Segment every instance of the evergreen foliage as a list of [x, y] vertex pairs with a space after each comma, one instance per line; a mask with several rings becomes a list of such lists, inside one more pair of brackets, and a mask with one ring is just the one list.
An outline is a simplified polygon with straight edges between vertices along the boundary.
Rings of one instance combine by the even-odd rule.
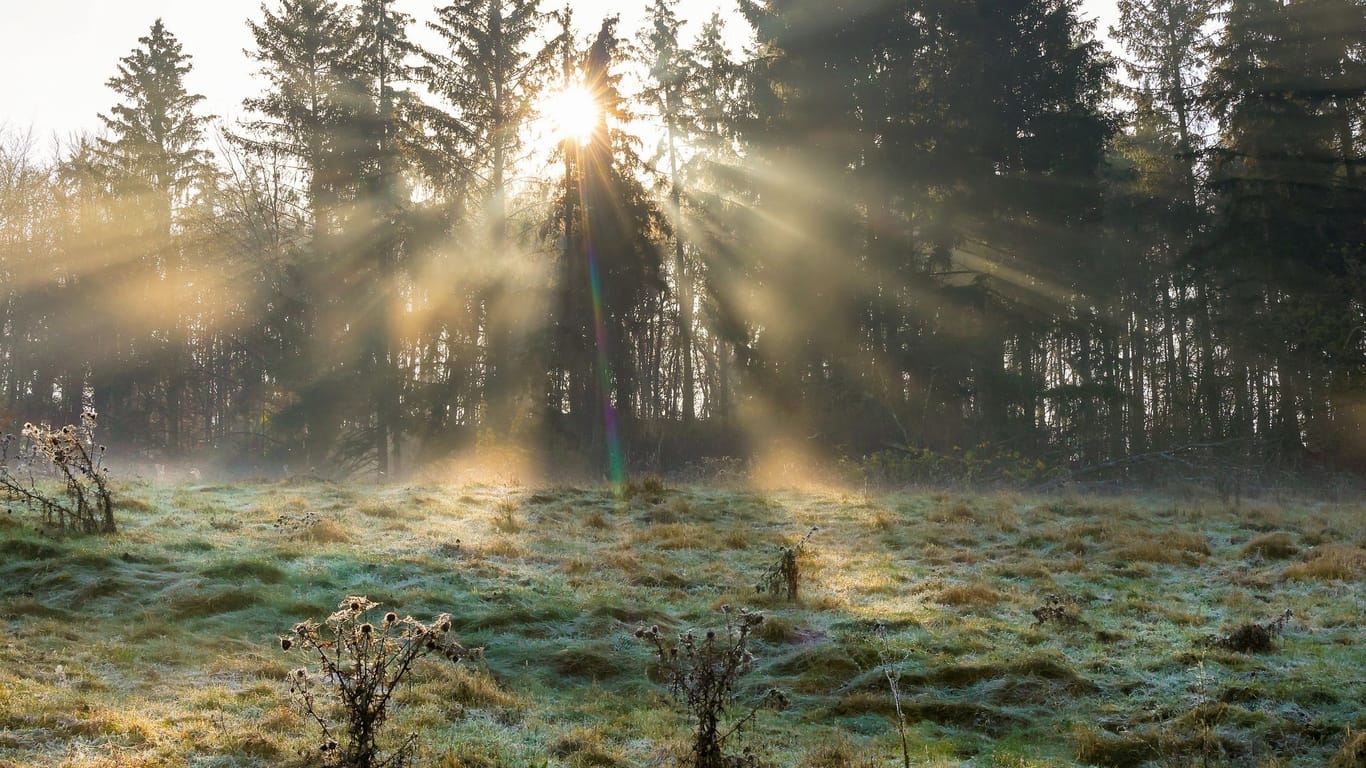
[[[1366, 186], [1361, 167], [1366, 135], [1366, 14], [1358, 0], [1122, 0], [1109, 56], [1075, 0], [837, 0], [745, 0], [739, 8], [751, 40], [740, 55], [728, 49], [724, 18], [686, 19], [672, 0], [653, 0], [643, 30], [621, 31], [611, 17], [581, 40], [569, 10], [546, 14], [536, 0], [453, 0], [430, 13], [434, 49], [422, 50], [392, 0], [273, 0], [249, 21], [259, 90], [215, 157], [207, 153], [209, 120], [186, 85], [192, 58], [159, 20], [118, 63], [102, 135], [73, 141], [46, 161], [31, 137], [5, 130], [0, 152], [0, 417], [72, 424], [88, 402], [111, 420], [114, 433], [155, 457], [201, 456], [288, 472], [362, 468], [389, 477], [460, 448], [538, 445], [553, 466], [605, 471], [675, 469], [700, 460], [760, 454], [775, 441], [801, 453], [902, 467], [923, 456], [1010, 456], [1020, 478], [1060, 467], [1152, 480], [1140, 458], [1207, 455], [1206, 472], [1241, 467], [1360, 469], [1366, 374]], [[540, 124], [548, 94], [577, 83], [593, 94], [592, 135], [548, 141]]]

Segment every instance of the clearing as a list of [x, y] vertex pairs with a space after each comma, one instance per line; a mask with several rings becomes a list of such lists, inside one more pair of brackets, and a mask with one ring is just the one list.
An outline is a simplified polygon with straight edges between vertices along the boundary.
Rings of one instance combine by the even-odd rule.
[[[1366, 691], [1366, 511], [1360, 502], [1254, 501], [1235, 509], [1206, 499], [1050, 497], [932, 492], [890, 495], [634, 485], [626, 495], [604, 487], [366, 486], [307, 481], [224, 485], [123, 484], [118, 534], [55, 539], [37, 534], [22, 508], [0, 522], [0, 766], [273, 766], [294, 764], [317, 737], [289, 704], [285, 674], [302, 660], [281, 650], [277, 637], [301, 619], [326, 617], [346, 594], [360, 594], [422, 621], [449, 610], [462, 643], [487, 646], [483, 662], [420, 661], [387, 726], [391, 735], [419, 733], [424, 767], [672, 765], [685, 747], [687, 717], [649, 677], [650, 650], [631, 633], [653, 623], [669, 633], [722, 625], [721, 605], [762, 609], [755, 671], [744, 680], [744, 701], [775, 685], [791, 702], [785, 711], [764, 711], [739, 740], [772, 766], [901, 766], [902, 753], [886, 671], [897, 671], [912, 764], [996, 766], [1363, 765]], [[801, 557], [801, 602], [754, 591], [761, 573], [812, 526], [820, 526]], [[1260, 649], [1239, 648], [1251, 623], [1271, 627]]]

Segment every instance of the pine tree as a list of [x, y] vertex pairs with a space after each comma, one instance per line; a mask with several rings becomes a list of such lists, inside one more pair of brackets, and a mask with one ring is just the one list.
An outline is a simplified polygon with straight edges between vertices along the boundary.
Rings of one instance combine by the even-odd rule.
[[614, 66], [619, 42], [615, 32], [616, 17], [606, 19], [582, 61], [582, 83], [599, 109], [599, 120], [591, 135], [582, 142], [568, 137], [560, 147], [566, 158], [566, 185], [559, 209], [564, 218], [566, 248], [560, 277], [555, 364], [551, 381], [563, 376], [571, 429], [595, 466], [620, 479], [625, 441], [633, 434], [637, 410], [657, 400], [649, 392], [658, 349], [650, 325], [658, 316], [663, 288], [661, 266], [655, 238], [664, 226], [640, 180], [642, 169], [633, 138], [621, 128], [629, 116]]
[[[1139, 187], [1150, 197], [1144, 208], [1155, 221], [1124, 222], [1117, 225], [1157, 230], [1147, 249], [1128, 260], [1154, 268], [1152, 290], [1162, 293], [1160, 307], [1152, 309], [1172, 337], [1189, 319], [1199, 359], [1188, 358], [1190, 365], [1199, 365], [1205, 374], [1195, 378], [1187, 365], [1179, 365], [1172, 346], [1168, 358], [1166, 439], [1208, 438], [1220, 432], [1218, 413], [1221, 396], [1214, 373], [1217, 364], [1212, 322], [1213, 288], [1204, 281], [1195, 281], [1184, 266], [1194, 238], [1205, 221], [1206, 206], [1201, 186], [1201, 159], [1206, 148], [1203, 133], [1209, 121], [1208, 111], [1199, 97], [1199, 89], [1208, 69], [1207, 31], [1219, 4], [1216, 0], [1119, 0], [1119, 21], [1110, 34], [1125, 49], [1121, 63], [1130, 83], [1122, 89], [1134, 104], [1131, 137], [1121, 140], [1120, 147], [1135, 164]], [[1180, 384], [1185, 380], [1199, 380], [1194, 389]]]
[[1183, 198], [1188, 206], [1195, 204], [1197, 193], [1197, 160], [1202, 149], [1200, 132], [1205, 119], [1198, 98], [1198, 90], [1205, 72], [1205, 29], [1213, 21], [1219, 0], [1118, 0], [1119, 22], [1110, 29], [1111, 37], [1122, 45], [1126, 55], [1122, 65], [1134, 88], [1142, 88], [1146, 95], [1144, 107], [1152, 116], [1164, 118], [1174, 133], [1174, 151], [1184, 183]]
[[1243, 420], [1257, 424], [1279, 455], [1298, 460], [1306, 448], [1322, 451], [1334, 431], [1336, 402], [1315, 392], [1341, 392], [1349, 380], [1350, 361], [1361, 354], [1347, 345], [1353, 328], [1366, 320], [1357, 302], [1364, 241], [1360, 212], [1366, 199], [1356, 168], [1361, 160], [1344, 130], [1343, 115], [1360, 115], [1363, 107], [1361, 45], [1366, 15], [1360, 3], [1331, 0], [1301, 0], [1287, 4], [1266, 0], [1234, 0], [1226, 11], [1224, 30], [1212, 48], [1212, 68], [1203, 96], [1220, 126], [1220, 141], [1213, 151], [1211, 184], [1216, 196], [1216, 219], [1200, 262], [1222, 286], [1227, 298], [1223, 322], [1236, 338], [1248, 340], [1241, 350], [1262, 373], [1266, 393]]
[[155, 227], [169, 234], [175, 210], [184, 203], [208, 167], [209, 154], [203, 148], [204, 130], [209, 118], [194, 111], [204, 97], [187, 92], [183, 79], [192, 70], [191, 57], [183, 52], [181, 45], [159, 18], [131, 53], [119, 61], [118, 73], [107, 83], [123, 100], [100, 118], [109, 135], [97, 141], [102, 154], [125, 192], [146, 195]]
[[321, 250], [329, 235], [330, 221], [339, 193], [340, 132], [350, 123], [351, 108], [344, 90], [348, 76], [343, 64], [354, 58], [358, 42], [349, 12], [331, 0], [281, 0], [278, 12], [264, 6], [262, 21], [247, 21], [257, 47], [251, 56], [262, 65], [258, 73], [268, 84], [264, 95], [246, 99], [243, 106], [261, 117], [245, 123], [251, 134], [245, 140], [249, 146], [266, 148], [299, 159], [304, 174], [315, 249]]
[[[403, 386], [394, 349], [396, 333], [390, 318], [398, 311], [399, 281], [409, 237], [408, 148], [417, 143], [416, 98], [409, 87], [417, 81], [416, 48], [406, 36], [411, 17], [395, 10], [393, 0], [362, 0], [356, 18], [358, 44], [355, 57], [349, 64], [355, 121], [351, 138], [353, 164], [348, 174], [356, 181], [355, 197], [348, 229], [358, 257], [368, 263], [349, 263], [347, 272], [355, 301], [351, 302], [351, 322], [359, 328], [358, 346], [363, 358], [356, 371], [368, 378], [374, 421], [369, 429], [377, 473], [386, 478], [391, 472], [391, 456], [395, 460], [404, 425], [401, 408]], [[369, 308], [356, 317], [356, 306]]]
[[723, 39], [724, 21], [717, 11], [703, 25], [688, 56], [692, 64], [691, 80], [684, 92], [686, 101], [682, 111], [690, 120], [689, 138], [693, 151], [681, 170], [688, 196], [680, 204], [694, 217], [693, 244], [697, 257], [693, 285], [700, 286], [701, 319], [694, 327], [706, 330], [708, 340], [695, 346], [700, 349], [706, 366], [704, 381], [712, 382], [705, 403], [707, 414], [727, 426], [731, 413], [733, 346], [748, 343], [738, 307], [736, 288], [746, 281], [735, 258], [731, 258], [738, 248], [737, 211], [746, 200], [746, 186], [737, 172], [741, 162], [737, 132], [746, 106], [742, 91], [744, 80], [742, 66], [734, 60]]
[[686, 113], [689, 91], [696, 81], [696, 65], [692, 60], [690, 51], [680, 45], [679, 34], [682, 25], [674, 9], [677, 0], [654, 0], [647, 14], [648, 27], [643, 31], [640, 49], [643, 62], [648, 68], [648, 83], [641, 95], [659, 117], [664, 127], [663, 154], [667, 157], [668, 191], [672, 219], [673, 259], [673, 279], [678, 310], [677, 348], [682, 370], [681, 394], [682, 420], [685, 426], [691, 424], [696, 412], [694, 366], [694, 276], [685, 254], [680, 145], [692, 122]]
[[425, 52], [424, 81], [451, 109], [437, 125], [457, 147], [449, 154], [459, 160], [445, 178], [466, 190], [475, 203], [471, 214], [484, 220], [483, 235], [472, 245], [488, 247], [483, 284], [478, 287], [486, 325], [484, 397], [489, 407], [488, 423], [501, 434], [511, 427], [515, 397], [529, 384], [523, 341], [517, 337], [519, 318], [524, 317], [525, 291], [516, 285], [516, 254], [509, 244], [511, 220], [508, 203], [511, 175], [524, 154], [523, 137], [535, 110], [535, 102], [553, 68], [555, 40], [540, 41], [545, 16], [539, 11], [539, 0], [463, 0], [437, 9], [438, 21], [428, 24], [445, 41], [445, 50]]
[[190, 203], [192, 194], [207, 187], [211, 167], [202, 145], [207, 117], [195, 113], [203, 97], [188, 92], [183, 81], [193, 66], [179, 43], [159, 18], [131, 53], [119, 61], [118, 72], [107, 83], [123, 100], [100, 118], [108, 134], [98, 140], [98, 148], [117, 193], [135, 209], [140, 227], [130, 240], [140, 252], [143, 284], [142, 303], [165, 308], [140, 334], [138, 361], [143, 386], [149, 385], [154, 371], [165, 372], [161, 393], [165, 403], [166, 447], [173, 451], [181, 448], [182, 406], [190, 362], [187, 344], [186, 309], [182, 304], [186, 265], [175, 234], [177, 214]]

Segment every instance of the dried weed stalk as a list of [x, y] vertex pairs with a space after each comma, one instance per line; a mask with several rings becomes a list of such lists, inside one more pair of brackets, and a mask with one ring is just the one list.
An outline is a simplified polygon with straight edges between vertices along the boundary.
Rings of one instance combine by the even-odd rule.
[[768, 567], [761, 575], [756, 587], [757, 592], [774, 594], [785, 593], [787, 600], [795, 602], [798, 598], [800, 582], [800, 571], [799, 558], [805, 551], [807, 545], [818, 528], [814, 525], [793, 547], [781, 547], [779, 559]]

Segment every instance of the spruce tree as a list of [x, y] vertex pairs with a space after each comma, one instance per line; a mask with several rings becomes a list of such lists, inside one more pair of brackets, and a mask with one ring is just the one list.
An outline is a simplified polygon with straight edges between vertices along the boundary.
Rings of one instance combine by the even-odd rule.
[[354, 112], [346, 173], [354, 185], [354, 201], [347, 224], [352, 257], [343, 261], [350, 295], [349, 323], [357, 330], [355, 347], [362, 357], [355, 371], [366, 377], [372, 412], [371, 426], [360, 431], [370, 437], [354, 444], [353, 454], [363, 453], [361, 446], [368, 442], [380, 477], [388, 477], [397, 461], [398, 446], [405, 426], [401, 410], [403, 383], [396, 359], [396, 330], [392, 323], [410, 239], [409, 149], [418, 143], [417, 106], [411, 87], [417, 80], [416, 49], [406, 34], [412, 17], [395, 10], [393, 0], [362, 0], [356, 15], [357, 48], [347, 71]]
[[347, 178], [347, 162], [356, 109], [350, 91], [353, 78], [347, 64], [354, 60], [359, 42], [351, 11], [330, 0], [281, 0], [276, 10], [262, 6], [263, 20], [248, 22], [257, 47], [249, 54], [261, 65], [257, 75], [266, 82], [266, 92], [243, 103], [254, 116], [244, 125], [248, 133], [240, 139], [248, 147], [297, 159], [309, 238], [292, 256], [277, 303], [283, 307], [278, 376], [294, 396], [270, 421], [279, 435], [302, 444], [304, 469], [320, 467], [334, 449], [341, 426], [343, 394], [347, 391], [337, 353], [342, 347], [343, 318], [337, 316], [343, 301], [338, 263], [343, 241], [341, 231], [344, 201], [351, 196], [352, 179]]
[[668, 190], [672, 219], [673, 259], [673, 280], [678, 311], [678, 354], [682, 369], [681, 396], [681, 414], [684, 425], [690, 425], [695, 415], [694, 342], [694, 306], [693, 272], [685, 255], [680, 148], [680, 143], [691, 122], [686, 113], [689, 89], [696, 86], [696, 67], [688, 50], [680, 45], [679, 32], [682, 25], [674, 9], [677, 0], [654, 0], [647, 14], [648, 26], [643, 34], [640, 49], [649, 74], [647, 85], [642, 94], [659, 117], [664, 127], [663, 154], [667, 156]]
[[182, 406], [190, 367], [185, 297], [186, 265], [176, 233], [177, 214], [189, 204], [193, 194], [206, 188], [211, 172], [208, 154], [202, 145], [207, 117], [195, 112], [203, 97], [187, 91], [184, 80], [192, 68], [190, 56], [184, 53], [181, 45], [159, 18], [131, 53], [120, 60], [117, 73], [107, 84], [122, 100], [100, 117], [107, 135], [98, 139], [98, 149], [115, 191], [124, 202], [127, 226], [136, 227], [126, 242], [138, 252], [129, 260], [137, 262], [141, 295], [130, 298], [146, 306], [163, 307], [157, 316], [133, 332], [135, 350], [130, 361], [145, 392], [158, 374], [165, 376], [160, 387], [164, 404], [165, 446], [173, 451], [181, 449]]
[[523, 138], [535, 111], [535, 103], [554, 67], [554, 40], [541, 41], [545, 16], [539, 9], [539, 0], [462, 0], [437, 9], [438, 19], [428, 25], [444, 40], [443, 50], [425, 52], [424, 80], [448, 108], [436, 125], [455, 146], [450, 156], [458, 159], [445, 176], [445, 181], [463, 188], [472, 203], [469, 214], [482, 221], [470, 246], [487, 252], [476, 291], [484, 314], [486, 343], [483, 393], [488, 406], [488, 425], [501, 434], [512, 428], [514, 400], [530, 384], [523, 338], [519, 338], [519, 326], [525, 327], [526, 286], [517, 286], [517, 254], [510, 244], [512, 217], [508, 209], [512, 175], [524, 156]]

